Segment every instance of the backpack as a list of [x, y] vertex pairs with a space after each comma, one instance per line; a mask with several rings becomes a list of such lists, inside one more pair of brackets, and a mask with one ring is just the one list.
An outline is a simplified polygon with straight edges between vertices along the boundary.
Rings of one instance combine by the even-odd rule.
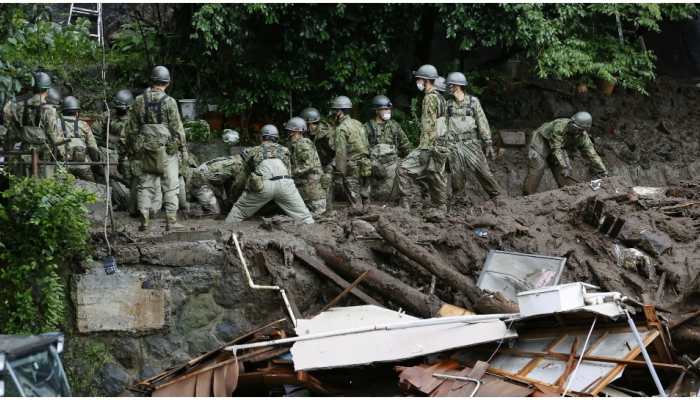
[[469, 96], [466, 115], [453, 115], [453, 108], [451, 104], [447, 107], [445, 126], [448, 134], [452, 136], [454, 141], [465, 141], [469, 139], [469, 134], [473, 132], [477, 129], [477, 124], [474, 116], [475, 112], [474, 107], [474, 101], [472, 96]]
[[255, 154], [248, 160], [251, 169], [251, 173], [247, 182], [247, 190], [256, 193], [261, 193], [264, 189], [264, 179], [262, 175], [256, 171], [258, 166], [265, 160], [278, 158], [284, 162], [286, 148], [277, 144], [276, 149], [277, 150], [272, 152], [268, 151], [268, 146], [261, 146], [262, 151]]
[[[41, 117], [41, 109], [47, 105], [30, 105], [26, 100], [23, 106], [22, 115], [20, 123], [20, 139], [22, 143], [32, 145], [41, 145], [47, 143], [47, 137], [44, 129], [40, 127]], [[30, 107], [32, 115], [30, 117]]]
[[[139, 133], [136, 139], [135, 147], [140, 156], [142, 163], [142, 172], [151, 174], [162, 175], [165, 173], [165, 162], [168, 155], [167, 153], [166, 146], [171, 140], [172, 136], [167, 125], [163, 123], [162, 108], [162, 104], [169, 97], [165, 95], [159, 100], [155, 102], [148, 102], [148, 95], [144, 95], [144, 111]], [[156, 122], [151, 122], [148, 121], [149, 110], [156, 114]]]
[[79, 126], [79, 119], [76, 117], [74, 121], [72, 136], [69, 132], [65, 122], [66, 122], [64, 118], [60, 118], [62, 130], [65, 138], [66, 159], [69, 161], [82, 162], [86, 162], [86, 144], [84, 140], [80, 135]]

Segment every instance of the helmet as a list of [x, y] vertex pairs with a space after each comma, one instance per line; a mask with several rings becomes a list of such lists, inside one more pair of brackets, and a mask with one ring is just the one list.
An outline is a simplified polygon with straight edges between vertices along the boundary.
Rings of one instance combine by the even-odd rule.
[[312, 107], [308, 107], [308, 108], [303, 109], [300, 115], [307, 123], [314, 123], [319, 121], [320, 119], [320, 113], [317, 109]]
[[589, 130], [592, 126], [592, 117], [590, 113], [584, 111], [580, 111], [573, 115], [571, 119], [574, 126], [582, 130]]
[[437, 91], [442, 93], [446, 91], [447, 87], [446, 88], [445, 78], [441, 76], [440, 76], [435, 80], [434, 85], [434, 86]]
[[115, 95], [113, 99], [114, 106], [118, 109], [126, 109], [132, 105], [134, 101], [133, 95], [129, 89], [123, 89], [118, 91]]
[[425, 64], [420, 67], [417, 71], [414, 71], [414, 78], [421, 78], [430, 80], [434, 80], [438, 78], [438, 71], [434, 66], [429, 64]]
[[285, 130], [289, 131], [290, 133], [293, 132], [305, 132], [307, 129], [307, 125], [303, 118], [299, 117], [292, 117], [285, 125]]
[[352, 107], [352, 103], [350, 99], [346, 96], [337, 96], [331, 103], [330, 109], [351, 109]]
[[157, 83], [169, 83], [171, 79], [169, 70], [164, 66], [155, 66], [152, 70], [151, 74], [151, 78], [152, 82]]
[[222, 137], [223, 142], [230, 145], [234, 145], [238, 143], [240, 138], [240, 136], [238, 132], [234, 130], [230, 129], [225, 129], [223, 134]]
[[279, 132], [275, 125], [270, 124], [266, 124], [261, 128], [260, 133], [263, 139], [271, 139], [276, 141], [279, 136]]
[[373, 109], [377, 110], [378, 109], [383, 109], [392, 108], [392, 104], [389, 98], [383, 95], [377, 95], [372, 99], [372, 103]]
[[46, 90], [50, 88], [52, 83], [50, 77], [47, 73], [43, 72], [37, 72], [34, 76], [34, 85], [35, 89], [44, 90]]
[[76, 97], [72, 96], [67, 96], [63, 101], [63, 105], [62, 110], [65, 111], [78, 111], [81, 109], [79, 100]]
[[47, 99], [48, 104], [55, 105], [60, 105], [61, 103], [62, 96], [59, 90], [55, 88], [51, 87], [53, 88], [49, 88], [48, 92]]
[[464, 74], [460, 72], [452, 72], [447, 75], [446, 82], [446, 84], [449, 85], [466, 86], [467, 82], [466, 78]]

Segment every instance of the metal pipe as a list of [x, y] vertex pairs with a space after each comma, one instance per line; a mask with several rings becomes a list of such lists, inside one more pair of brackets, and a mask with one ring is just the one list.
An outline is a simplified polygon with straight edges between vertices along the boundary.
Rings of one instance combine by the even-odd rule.
[[567, 379], [567, 383], [565, 389], [562, 394], [562, 397], [565, 397], [576, 374], [583, 359], [592, 333], [595, 325], [597, 321], [597, 315], [593, 321], [583, 346], [580, 353], [581, 355], [571, 375]]
[[473, 397], [477, 393], [479, 389], [481, 384], [480, 380], [468, 377], [465, 377], [450, 375], [435, 373], [433, 373], [432, 376], [437, 378], [448, 379], [452, 379], [461, 381], [474, 382], [476, 385], [475, 389], [474, 389], [468, 397]]
[[296, 329], [297, 325], [296, 318], [290, 304], [284, 289], [278, 286], [264, 285], [258, 285], [253, 282], [252, 277], [250, 273], [244, 256], [236, 234], [234, 233], [232, 236], [234, 242], [240, 259], [246, 276], [248, 281], [249, 287], [256, 290], [274, 290], [279, 291], [282, 297], [284, 303], [293, 325]]
[[633, 333], [642, 353], [644, 359], [646, 363], [653, 380], [661, 397], [668, 397], [661, 383], [653, 365], [650, 358], [645, 345], [627, 309], [625, 309], [625, 314], [626, 314], [628, 323]]
[[17, 389], [18, 393], [20, 397], [27, 397], [23, 390], [22, 386], [17, 377], [13, 369], [12, 365], [8, 362], [7, 366], [7, 370], [9, 374]]
[[460, 323], [469, 324], [478, 322], [498, 320], [505, 318], [509, 318], [516, 314], [489, 314], [485, 315], [477, 315], [450, 317], [433, 318], [402, 323], [378, 325], [373, 325], [357, 328], [344, 329], [324, 332], [303, 336], [299, 336], [268, 341], [237, 345], [226, 347], [225, 350], [236, 352], [237, 350], [285, 344], [336, 336], [384, 330], [389, 331], [418, 327]]

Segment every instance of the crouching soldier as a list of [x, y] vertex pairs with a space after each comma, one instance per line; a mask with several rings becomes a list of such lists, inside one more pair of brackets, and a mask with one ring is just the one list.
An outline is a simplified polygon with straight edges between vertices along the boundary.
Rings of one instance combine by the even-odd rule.
[[234, 205], [226, 218], [226, 223], [236, 223], [252, 216], [268, 202], [273, 201], [288, 215], [309, 224], [314, 223], [313, 218], [300, 195], [290, 174], [291, 167], [288, 149], [278, 144], [279, 132], [275, 126], [269, 124], [261, 127], [262, 144], [246, 151], [241, 154], [244, 160], [247, 178], [245, 191]]
[[591, 165], [592, 172], [596, 178], [604, 177], [608, 174], [605, 165], [596, 150], [587, 132], [592, 126], [592, 116], [587, 112], [583, 111], [577, 113], [570, 118], [562, 118], [547, 122], [532, 132], [530, 138], [528, 156], [528, 169], [523, 188], [524, 195], [529, 195], [535, 193], [546, 169], [551, 169], [558, 186], [562, 187], [576, 183], [572, 178], [572, 168], [567, 151], [571, 152], [579, 150], [583, 156]]
[[[90, 127], [86, 122], [79, 119], [80, 105], [78, 99], [72, 96], [68, 96], [63, 100], [62, 115], [60, 122], [60, 128], [63, 134], [65, 150], [66, 155], [65, 160], [69, 162], [76, 162], [80, 163], [93, 161], [96, 162], [101, 160], [99, 149]], [[69, 173], [80, 179], [94, 182], [95, 180], [90, 165], [69, 165], [67, 169]]]
[[389, 200], [392, 196], [396, 179], [396, 173], [399, 157], [404, 158], [411, 152], [411, 145], [405, 133], [399, 124], [391, 118], [392, 103], [384, 94], [373, 97], [372, 103], [375, 114], [374, 118], [368, 121], [365, 125], [370, 147], [370, 156], [372, 163], [372, 171], [371, 182], [373, 198], [382, 198]]
[[306, 122], [301, 117], [294, 117], [289, 120], [285, 126], [291, 142], [290, 148], [292, 173], [293, 178], [302, 198], [307, 206], [314, 215], [318, 215], [324, 213], [326, 209], [326, 193], [323, 189], [321, 181], [323, 173], [319, 157], [313, 142], [308, 138], [302, 137], [307, 128]]

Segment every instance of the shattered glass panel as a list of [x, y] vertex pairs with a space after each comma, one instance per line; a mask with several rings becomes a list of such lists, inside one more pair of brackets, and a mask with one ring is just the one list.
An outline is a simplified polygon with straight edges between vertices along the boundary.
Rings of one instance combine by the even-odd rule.
[[478, 287], [484, 290], [499, 292], [512, 301], [517, 302], [517, 293], [558, 284], [564, 266], [567, 258], [545, 256], [492, 250], [488, 254], [478, 281]]

